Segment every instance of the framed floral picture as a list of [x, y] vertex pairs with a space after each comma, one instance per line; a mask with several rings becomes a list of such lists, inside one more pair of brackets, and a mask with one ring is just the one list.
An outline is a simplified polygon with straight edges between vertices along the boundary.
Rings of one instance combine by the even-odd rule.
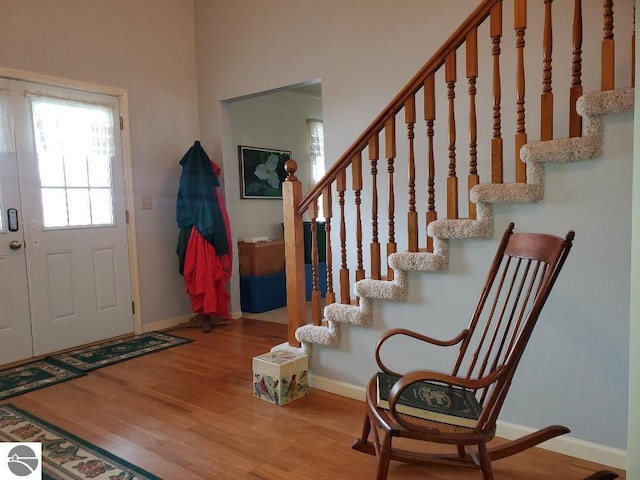
[[284, 168], [285, 162], [291, 158], [291, 152], [282, 150], [260, 148], [244, 146], [239, 146], [240, 173], [241, 191], [241, 198], [246, 199], [277, 199], [282, 198], [282, 183], [285, 179], [287, 174]]

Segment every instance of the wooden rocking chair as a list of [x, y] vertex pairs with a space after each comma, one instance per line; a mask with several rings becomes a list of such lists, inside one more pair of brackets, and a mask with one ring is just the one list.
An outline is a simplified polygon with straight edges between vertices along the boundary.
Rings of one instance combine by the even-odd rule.
[[[494, 438], [497, 420], [514, 374], [545, 302], [572, 246], [574, 232], [570, 230], [565, 239], [547, 234], [529, 233], [513, 233], [514, 226], [512, 222], [504, 234], [492, 264], [478, 302], [468, 327], [451, 340], [440, 340], [405, 329], [394, 329], [386, 332], [378, 342], [375, 353], [377, 363], [382, 372], [400, 377], [389, 393], [388, 408], [377, 407], [377, 374], [370, 380], [366, 393], [367, 412], [361, 438], [354, 442], [352, 449], [377, 456], [377, 480], [387, 479], [390, 460], [412, 463], [433, 462], [481, 469], [484, 480], [494, 479], [491, 462], [515, 454], [571, 430], [563, 426], [550, 426], [516, 440], [490, 448], [486, 444]], [[414, 383], [424, 381], [458, 387], [474, 392], [480, 408], [480, 414], [474, 427], [446, 424], [398, 412], [399, 400], [404, 391]], [[386, 341], [397, 335], [410, 337], [415, 340], [442, 347], [459, 346], [459, 353], [450, 374], [427, 370], [416, 370], [403, 374], [390, 370], [381, 359], [381, 348]], [[433, 453], [395, 448], [392, 444], [394, 437], [398, 437], [457, 446], [457, 451], [446, 453]]]

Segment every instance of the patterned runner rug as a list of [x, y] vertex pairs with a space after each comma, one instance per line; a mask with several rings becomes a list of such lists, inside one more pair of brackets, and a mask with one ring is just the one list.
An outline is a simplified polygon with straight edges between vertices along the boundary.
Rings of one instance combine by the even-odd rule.
[[60, 364], [56, 362], [45, 359], [14, 367], [0, 371], [0, 400], [62, 382], [70, 380], [86, 375], [86, 373], [73, 367]]
[[0, 401], [18, 395], [86, 375], [90, 371], [103, 367], [190, 342], [194, 340], [159, 332], [150, 332], [145, 334], [102, 343], [87, 347], [48, 357], [44, 359], [5, 369], [0, 371]]
[[161, 478], [146, 471], [110, 453], [11, 404], [0, 405], [0, 441], [17, 442], [42, 442], [42, 468], [44, 480], [75, 480], [84, 479], [107, 480], [161, 480]]
[[49, 357], [55, 361], [82, 371], [87, 372], [113, 364], [186, 343], [192, 342], [193, 340], [159, 332], [150, 332], [148, 333], [78, 349]]

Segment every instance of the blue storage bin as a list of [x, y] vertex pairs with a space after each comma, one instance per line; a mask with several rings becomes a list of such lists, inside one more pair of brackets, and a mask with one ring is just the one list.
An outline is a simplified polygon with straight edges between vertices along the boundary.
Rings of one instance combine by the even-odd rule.
[[241, 309], [243, 312], [260, 313], [282, 307], [286, 305], [286, 284], [284, 271], [278, 273], [260, 276], [240, 276]]

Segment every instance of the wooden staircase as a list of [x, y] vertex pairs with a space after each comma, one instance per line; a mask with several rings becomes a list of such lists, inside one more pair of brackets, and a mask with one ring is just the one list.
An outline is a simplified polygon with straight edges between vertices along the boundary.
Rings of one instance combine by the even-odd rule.
[[[555, 10], [568, 7], [571, 2], [484, 0], [444, 44], [303, 199], [294, 161], [286, 165], [289, 176], [283, 186], [289, 335], [288, 344], [275, 347], [309, 349], [312, 344], [335, 345], [340, 342], [341, 324], [364, 325], [371, 321], [374, 299], [403, 300], [408, 294], [408, 271], [445, 271], [449, 264], [449, 239], [493, 237], [493, 205], [508, 203], [537, 203], [544, 197], [545, 163], [570, 163], [599, 157], [601, 151], [604, 115], [633, 109], [635, 78], [616, 79], [616, 62], [634, 72], [635, 53], [632, 46], [626, 59], [615, 53], [613, 1], [572, 3], [572, 28], [567, 32], [552, 30]], [[324, 302], [320, 295], [317, 252], [312, 256], [312, 317], [307, 319], [305, 295], [302, 221], [306, 217], [311, 221], [312, 251], [317, 251], [317, 224], [320, 201], [325, 215], [327, 294]], [[588, 76], [581, 59], [596, 56], [583, 41], [584, 32], [592, 32], [594, 17], [601, 23], [599, 84], [583, 95]], [[543, 79], [539, 102], [534, 108], [526, 104], [525, 84], [536, 72]], [[524, 67], [526, 40], [536, 34], [540, 39], [541, 52], [526, 52], [532, 58], [542, 58], [542, 64]], [[616, 38], [635, 46], [635, 26], [628, 22], [616, 22]], [[563, 34], [571, 46], [570, 58], [553, 58], [553, 46]], [[459, 64], [463, 64], [467, 83], [466, 102], [456, 102]], [[514, 43], [508, 48], [503, 27], [506, 9], [512, 10]], [[571, 78], [553, 79], [552, 61], [570, 67]], [[468, 171], [466, 188], [459, 188], [460, 151], [464, 151]], [[619, 2], [616, 7], [628, 21], [633, 2]], [[422, 105], [424, 135], [417, 136], [418, 105]], [[533, 123], [539, 125], [539, 137], [532, 142], [526, 128]], [[506, 91], [514, 92], [515, 104], [507, 108], [502, 100]], [[569, 109], [554, 109], [555, 97], [565, 99]], [[504, 148], [508, 131], [513, 140], [513, 150]], [[568, 137], [555, 137], [560, 128], [567, 128]], [[378, 163], [385, 162], [386, 178], [378, 170]], [[401, 185], [399, 170], [406, 171], [406, 184]], [[369, 159], [369, 175], [365, 174], [363, 158]], [[407, 141], [398, 140], [402, 123]], [[406, 237], [406, 246], [400, 247], [396, 237]], [[490, 48], [481, 49], [483, 35]], [[337, 221], [338, 236], [331, 231]], [[419, 212], [424, 205], [422, 226]], [[447, 211], [442, 219], [437, 211]], [[407, 207], [399, 216], [401, 204]], [[462, 131], [468, 142], [460, 140]], [[489, 123], [477, 119], [491, 118]]]

